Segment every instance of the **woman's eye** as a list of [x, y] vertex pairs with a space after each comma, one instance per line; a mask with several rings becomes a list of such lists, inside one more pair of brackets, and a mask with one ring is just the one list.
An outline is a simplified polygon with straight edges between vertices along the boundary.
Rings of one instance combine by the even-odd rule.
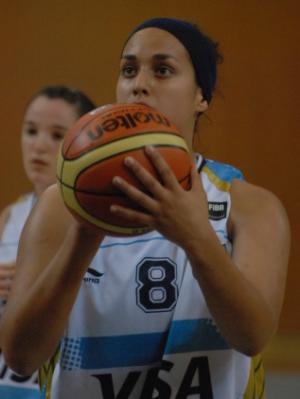
[[156, 74], [161, 77], [166, 77], [171, 76], [173, 72], [171, 68], [167, 66], [160, 66], [156, 68]]
[[125, 77], [129, 77], [129, 78], [134, 76], [136, 71], [136, 68], [132, 66], [128, 65], [126, 65], [122, 67], [121, 71], [123, 76]]
[[26, 130], [25, 128], [25, 133], [28, 135], [32, 136], [37, 134], [37, 129], [33, 128], [27, 128]]
[[52, 138], [56, 141], [61, 141], [64, 137], [64, 133], [60, 132], [53, 132], [52, 134]]

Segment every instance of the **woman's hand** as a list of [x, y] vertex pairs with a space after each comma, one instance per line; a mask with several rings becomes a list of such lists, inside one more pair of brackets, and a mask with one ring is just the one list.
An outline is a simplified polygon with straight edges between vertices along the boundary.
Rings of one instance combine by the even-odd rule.
[[201, 236], [201, 232], [211, 229], [208, 217], [207, 198], [194, 165], [191, 170], [191, 188], [188, 192], [180, 185], [170, 167], [164, 159], [155, 148], [150, 146], [145, 149], [148, 156], [158, 172], [161, 178], [162, 183], [148, 172], [144, 167], [131, 157], [125, 158], [125, 164], [130, 170], [141, 182], [150, 194], [144, 193], [117, 176], [113, 180], [113, 184], [131, 199], [145, 209], [145, 212], [138, 211], [115, 205], [111, 206], [111, 211], [115, 214], [129, 221], [148, 225], [152, 228], [157, 230], [170, 240], [183, 247], [190, 245], [190, 240], [196, 235]]

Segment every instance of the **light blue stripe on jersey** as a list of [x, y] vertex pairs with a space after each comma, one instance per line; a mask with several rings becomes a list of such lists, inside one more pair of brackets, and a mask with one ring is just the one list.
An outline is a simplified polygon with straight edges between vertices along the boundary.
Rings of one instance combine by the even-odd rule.
[[[118, 246], [128, 246], [138, 244], [143, 244], [147, 242], [160, 240], [161, 241], [166, 241], [167, 239], [166, 237], [162, 236], [158, 236], [149, 238], [141, 239], [137, 239], [133, 240], [127, 239], [126, 241], [122, 241], [118, 242], [118, 241], [110, 243], [111, 244], [100, 244], [100, 248], [103, 249]], [[227, 239], [226, 233], [224, 229], [220, 230], [215, 230], [216, 234], [217, 233], [223, 234]]]
[[118, 242], [116, 238], [116, 242], [115, 242], [108, 244], [102, 244], [100, 245], [101, 249], [116, 246], [127, 246], [137, 244], [143, 244], [147, 242], [158, 240], [166, 240], [166, 238], [162, 236], [158, 236], [154, 237], [141, 239], [137, 239], [131, 240], [127, 238], [126, 241], [122, 241]]
[[237, 169], [230, 165], [220, 163], [210, 160], [205, 159], [205, 166], [207, 166], [217, 177], [223, 181], [230, 183], [234, 178], [239, 179], [243, 179], [243, 174]]
[[82, 359], [81, 367], [85, 369], [118, 367], [137, 366], [155, 363], [161, 359], [167, 337], [167, 333], [149, 333], [147, 334], [139, 334], [108, 337], [94, 337], [84, 338], [80, 345], [84, 355]]
[[3, 399], [39, 399], [42, 397], [40, 392], [38, 390], [34, 389], [28, 389], [11, 386], [1, 386], [0, 384], [0, 398]]
[[220, 350], [229, 349], [229, 346], [220, 334], [215, 326], [210, 319], [204, 319], [184, 320], [177, 320], [173, 321], [170, 330], [166, 347], [166, 354], [211, 350]]
[[[140, 366], [157, 362], [161, 360], [166, 346], [166, 354], [199, 351], [228, 349], [228, 346], [217, 330], [214, 324], [208, 319], [197, 319], [193, 320], [188, 320], [174, 321], [171, 326], [169, 337], [167, 332], [104, 337], [86, 337], [74, 339], [70, 338], [64, 340], [65, 351], [63, 350], [61, 362], [62, 366], [65, 370], [71, 370], [76, 368], [89, 369]], [[75, 342], [76, 350], [72, 351], [73, 342]]]

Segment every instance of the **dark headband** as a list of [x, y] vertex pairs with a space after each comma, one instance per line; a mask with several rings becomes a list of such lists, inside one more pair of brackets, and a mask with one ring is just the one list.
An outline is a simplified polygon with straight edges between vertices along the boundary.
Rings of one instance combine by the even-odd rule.
[[195, 73], [197, 83], [201, 88], [204, 99], [210, 103], [216, 82], [217, 66], [219, 55], [217, 51], [217, 45], [209, 38], [200, 31], [197, 27], [190, 23], [183, 20], [172, 18], [154, 18], [145, 21], [136, 27], [129, 36], [128, 41], [133, 34], [143, 29], [152, 27], [161, 29], [167, 31], [179, 40], [189, 53]]

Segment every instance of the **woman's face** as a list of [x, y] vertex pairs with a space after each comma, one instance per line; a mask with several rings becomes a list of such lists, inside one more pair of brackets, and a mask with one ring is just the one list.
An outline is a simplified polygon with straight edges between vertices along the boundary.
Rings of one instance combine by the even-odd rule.
[[203, 100], [201, 90], [196, 83], [194, 70], [188, 53], [182, 44], [171, 34], [163, 30], [155, 28], [147, 28], [134, 34], [127, 43], [122, 54], [119, 77], [117, 85], [117, 101], [128, 103], [142, 103], [155, 108], [166, 115], [178, 128], [184, 136], [191, 150], [196, 117], [199, 112], [203, 112], [207, 107], [207, 102]]
[[37, 194], [39, 194], [56, 181], [56, 163], [59, 146], [66, 132], [74, 123], [79, 118], [75, 107], [62, 99], [50, 99], [45, 96], [39, 96], [30, 103], [25, 113], [22, 129], [21, 143], [24, 169], [29, 179], [32, 183]]

